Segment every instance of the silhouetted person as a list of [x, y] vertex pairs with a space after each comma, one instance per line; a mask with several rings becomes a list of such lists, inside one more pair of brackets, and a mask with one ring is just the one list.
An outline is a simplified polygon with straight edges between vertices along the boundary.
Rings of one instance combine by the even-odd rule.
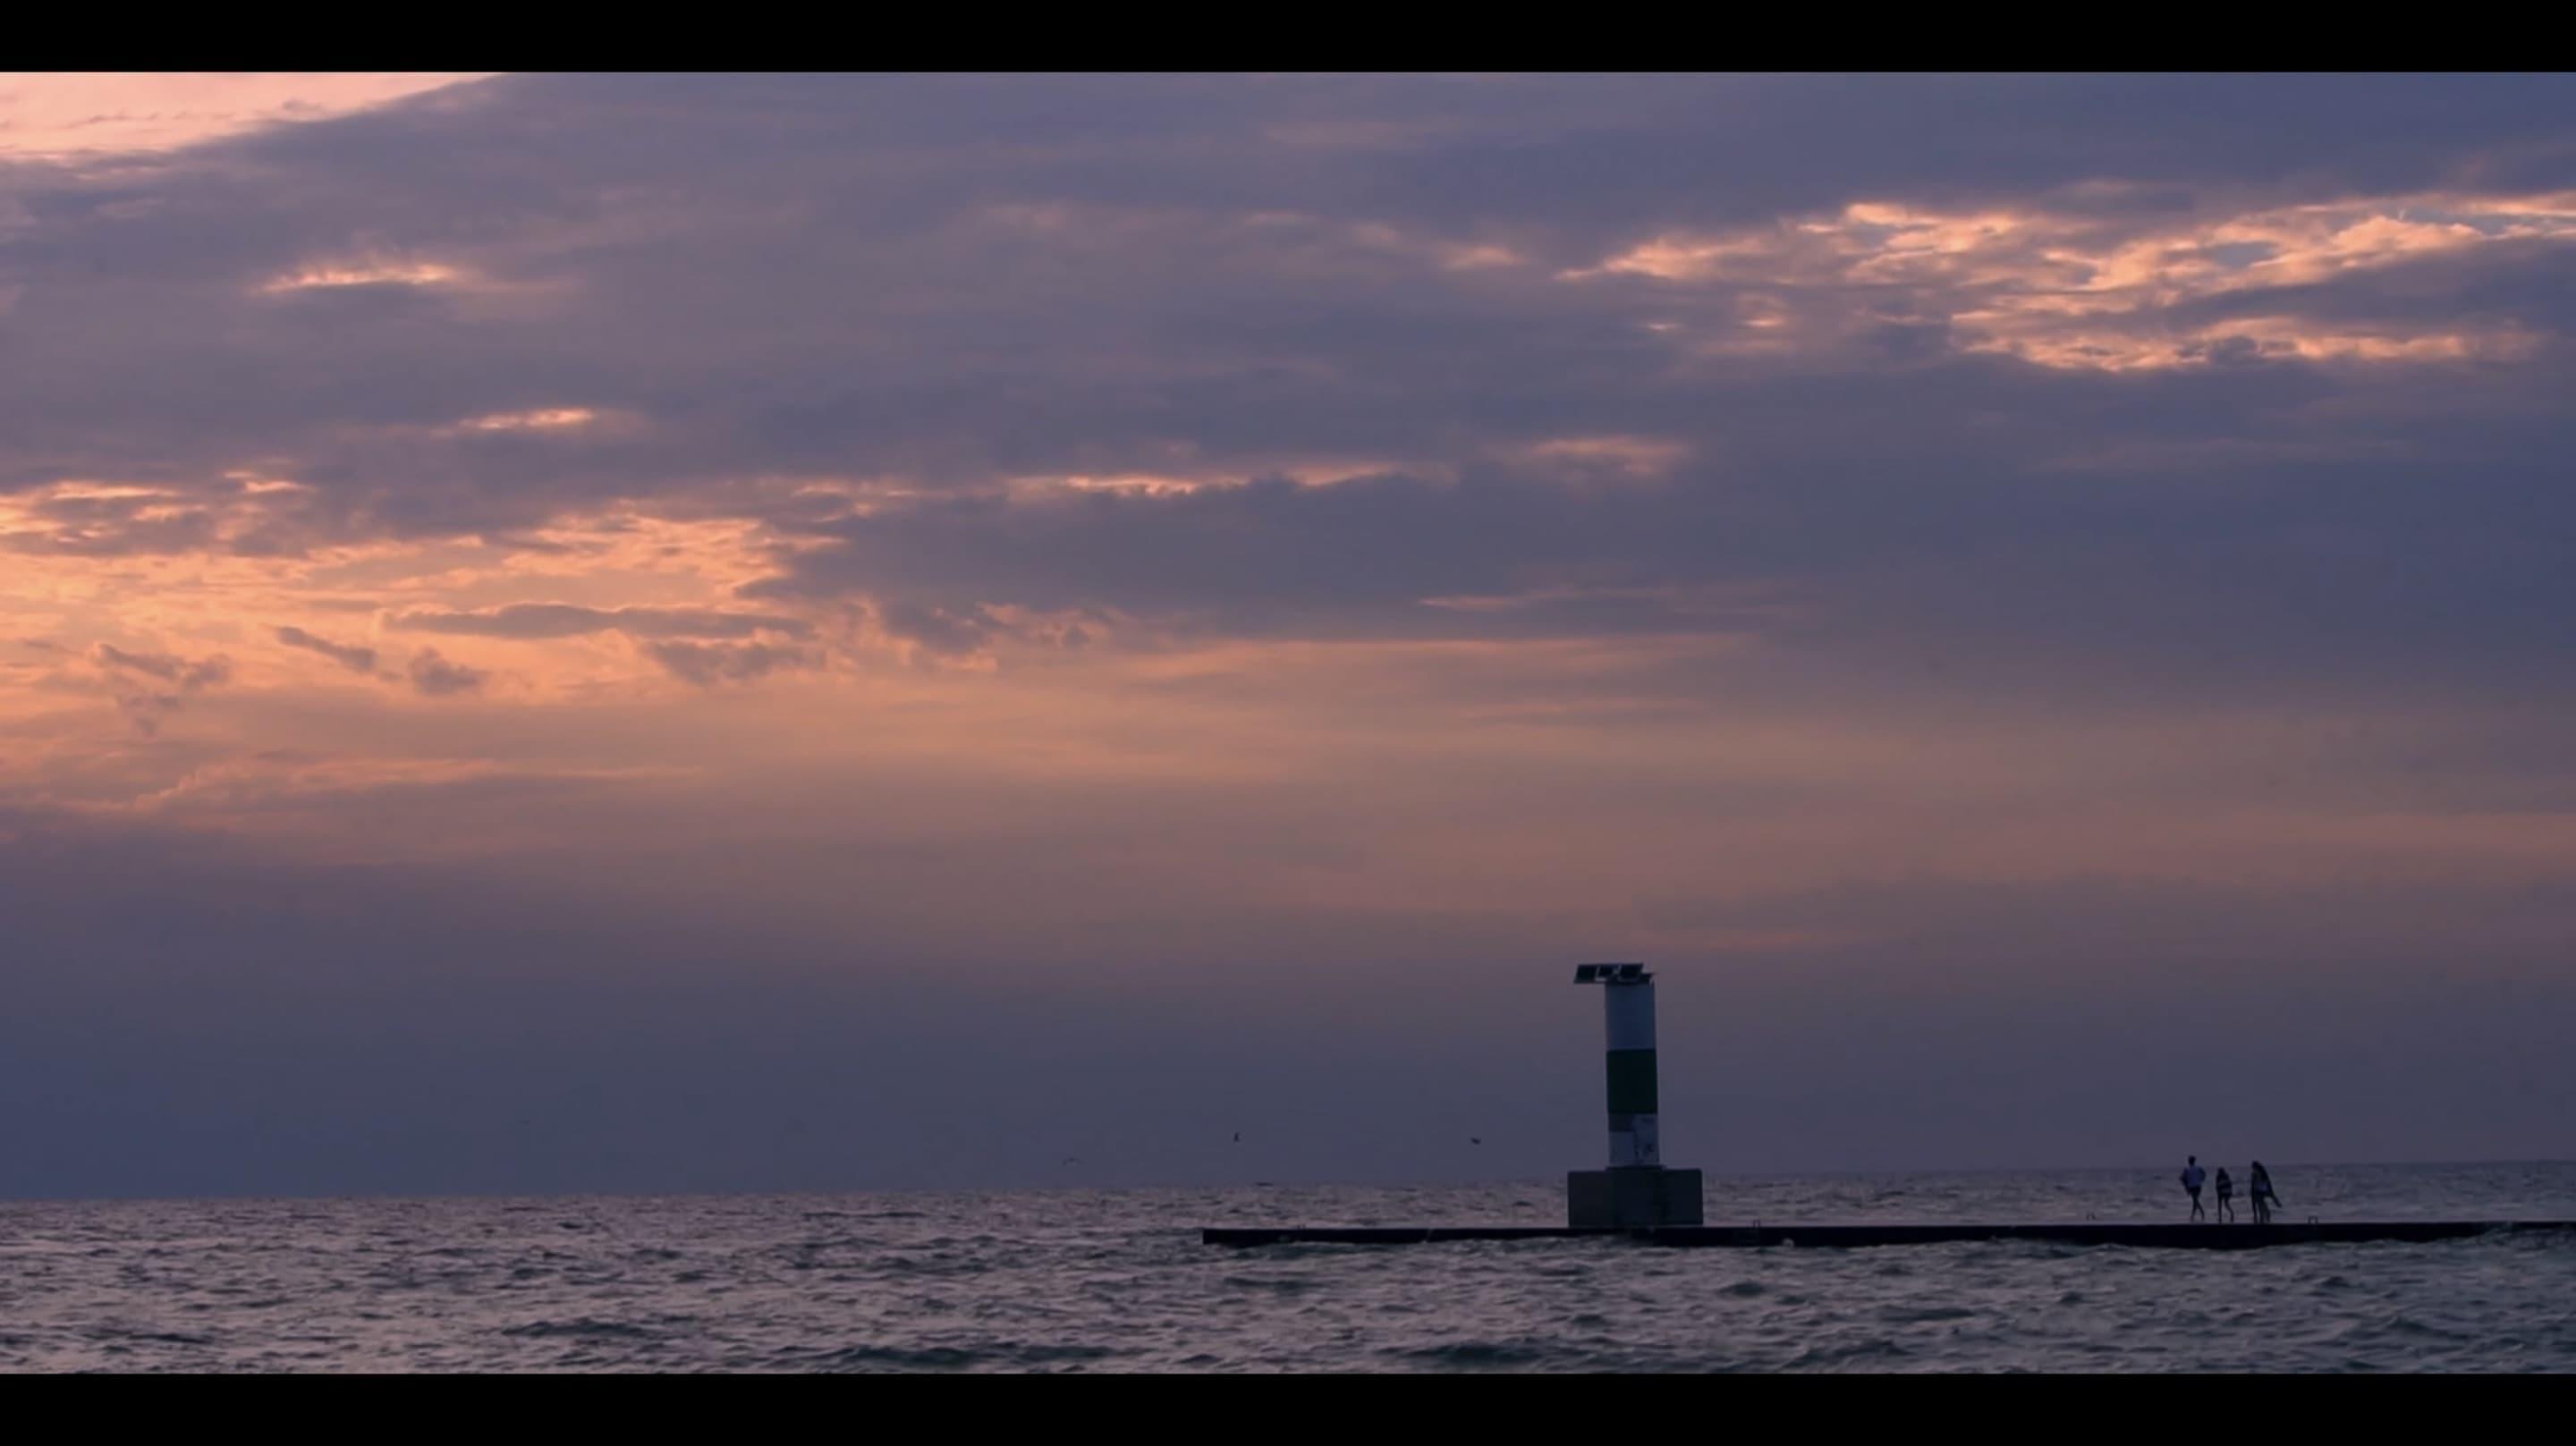
[[2216, 1173], [2215, 1190], [2217, 1209], [2217, 1219], [2222, 1222], [2229, 1222], [2233, 1220], [2232, 1200], [2234, 1192], [2234, 1183], [2225, 1167], [2221, 1167]]
[[2280, 1203], [2267, 1170], [2260, 1161], [2255, 1161], [2250, 1164], [2249, 1179], [2249, 1199], [2255, 1213], [2255, 1224], [2266, 1224], [2270, 1222], [2273, 1207]]
[[2179, 1178], [2191, 1201], [2190, 1218], [2196, 1220], [2206, 1219], [2200, 1196], [2206, 1172], [2197, 1164], [2196, 1156], [2188, 1156], [2186, 1168]]

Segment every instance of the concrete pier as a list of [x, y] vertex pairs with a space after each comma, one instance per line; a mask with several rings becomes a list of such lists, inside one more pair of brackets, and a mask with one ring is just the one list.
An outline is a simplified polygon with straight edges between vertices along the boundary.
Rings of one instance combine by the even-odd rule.
[[1203, 1244], [1240, 1247], [1301, 1243], [1388, 1245], [1606, 1237], [1665, 1247], [1702, 1248], [1806, 1248], [1845, 1249], [2013, 1240], [2069, 1245], [2236, 1250], [2301, 1244], [2428, 1243], [2499, 1234], [2576, 1233], [2576, 1221], [2414, 1221], [2235, 1224], [2108, 1223], [2052, 1224], [1849, 1224], [1722, 1226], [1675, 1226], [1631, 1230], [1528, 1226], [1286, 1227], [1207, 1228], [1202, 1231]]

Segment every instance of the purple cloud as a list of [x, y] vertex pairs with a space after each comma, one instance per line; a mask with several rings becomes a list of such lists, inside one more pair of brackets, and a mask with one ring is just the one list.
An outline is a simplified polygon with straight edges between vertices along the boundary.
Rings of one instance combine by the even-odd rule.
[[407, 670], [413, 689], [425, 697], [449, 697], [479, 691], [491, 676], [487, 671], [447, 660], [436, 649], [424, 648], [412, 657]]
[[295, 626], [281, 626], [275, 630], [275, 636], [280, 643], [320, 654], [347, 669], [362, 673], [373, 673], [377, 666], [378, 652], [370, 647], [335, 643]]

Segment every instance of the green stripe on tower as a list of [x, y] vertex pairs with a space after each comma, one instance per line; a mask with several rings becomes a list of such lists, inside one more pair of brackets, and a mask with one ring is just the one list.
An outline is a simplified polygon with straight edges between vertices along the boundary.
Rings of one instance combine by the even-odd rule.
[[1653, 1049], [1613, 1050], [1606, 1053], [1608, 1113], [1612, 1115], [1650, 1115], [1658, 1113], [1656, 1053]]

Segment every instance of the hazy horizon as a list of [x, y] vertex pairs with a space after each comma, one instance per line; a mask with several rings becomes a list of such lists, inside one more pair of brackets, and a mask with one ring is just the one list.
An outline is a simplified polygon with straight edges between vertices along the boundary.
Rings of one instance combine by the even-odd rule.
[[[1533, 1175], [1360, 1179], [1250, 1179], [1095, 1181], [1031, 1181], [1016, 1184], [807, 1186], [689, 1191], [621, 1190], [379, 1194], [271, 1194], [20, 1196], [0, 1201], [34, 1205], [227, 1203], [322, 1201], [385, 1202], [617, 1199], [693, 1199], [1006, 1194], [1011, 1195], [1152, 1193], [1276, 1188], [1291, 1190], [1496, 1188], [1521, 1185], [1552, 1193], [1563, 1188], [1563, 1171]], [[1822, 1169], [1788, 1172], [1705, 1169], [1714, 1224], [1726, 1215], [1726, 1187], [1788, 1180], [1805, 1181], [2011, 1177], [2119, 1176], [2162, 1181], [2176, 1172], [2185, 1156], [2170, 1161], [2103, 1165], [1987, 1165], [1916, 1169]], [[2302, 1171], [2482, 1169], [2576, 1165], [2576, 1159], [2521, 1159], [2269, 1161], [2273, 1174], [2292, 1179]], [[2201, 1162], [2211, 1170], [2245, 1163], [2201, 1154]]]

